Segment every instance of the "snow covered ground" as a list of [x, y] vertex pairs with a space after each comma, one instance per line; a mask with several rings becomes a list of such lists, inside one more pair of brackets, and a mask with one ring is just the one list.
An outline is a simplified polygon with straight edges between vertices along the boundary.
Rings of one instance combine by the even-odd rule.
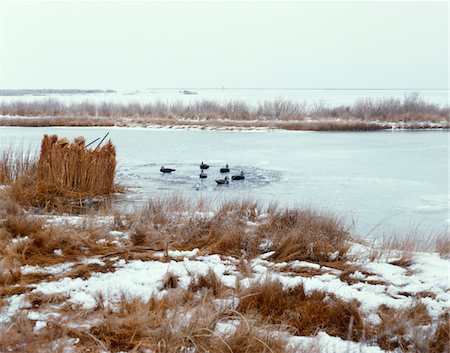
[[[108, 258], [113, 263], [106, 272], [92, 272], [88, 278], [73, 278], [65, 277], [69, 270], [88, 264], [96, 264], [101, 267], [106, 266], [104, 257], [85, 258], [80, 261], [49, 266], [44, 268], [36, 266], [23, 266], [21, 270], [22, 274], [43, 273], [51, 274], [53, 279], [29, 284], [30, 292], [8, 297], [0, 313], [0, 323], [7, 324], [13, 316], [22, 311], [34, 324], [34, 331], [38, 332], [54, 319], [61, 316], [60, 305], [51, 305], [35, 308], [29, 300], [29, 294], [44, 295], [67, 295], [67, 303], [77, 305], [80, 309], [93, 310], [98, 304], [98, 298], [103, 298], [105, 307], [119, 301], [124, 295], [129, 298], [141, 298], [146, 301], [153, 297], [161, 298], [170, 293], [171, 289], [164, 288], [164, 281], [169, 272], [178, 278], [178, 288], [187, 289], [193, 279], [201, 275], [206, 276], [211, 269], [224, 285], [229, 288], [246, 288], [255, 283], [262, 283], [268, 279], [280, 281], [285, 289], [292, 288], [303, 285], [306, 293], [318, 291], [334, 296], [347, 302], [355, 300], [361, 303], [360, 309], [365, 323], [376, 327], [382, 323], [379, 312], [382, 306], [399, 312], [419, 304], [424, 304], [432, 322], [420, 327], [426, 336], [436, 329], [434, 324], [441, 315], [450, 309], [449, 261], [434, 253], [415, 253], [412, 258], [412, 264], [406, 268], [391, 264], [396, 258], [396, 253], [374, 262], [368, 260], [372, 249], [362, 245], [354, 244], [350, 251], [354, 259], [349, 263], [355, 266], [355, 270], [348, 275], [351, 280], [344, 280], [340, 270], [305, 261], [294, 261], [286, 263], [275, 263], [267, 260], [272, 253], [263, 254], [247, 263], [251, 273], [244, 275], [239, 269], [239, 259], [213, 254], [201, 254], [197, 248], [187, 251], [151, 252], [154, 257], [162, 260], [136, 260], [126, 261], [115, 255]], [[385, 352], [369, 339], [362, 343], [357, 343], [327, 334], [319, 329], [316, 335], [311, 337], [287, 336], [290, 346], [303, 353], [305, 348], [314, 345], [321, 352]], [[239, 297], [229, 296], [216, 301], [218, 311], [221, 307], [236, 308], [239, 303]], [[237, 329], [231, 322], [226, 320], [217, 326], [218, 334]], [[302, 269], [315, 269], [322, 274], [307, 276], [299, 274]], [[83, 322], [85, 329], [96, 323]], [[117, 232], [113, 235], [123, 239], [127, 238]], [[70, 347], [65, 348], [70, 352]]]

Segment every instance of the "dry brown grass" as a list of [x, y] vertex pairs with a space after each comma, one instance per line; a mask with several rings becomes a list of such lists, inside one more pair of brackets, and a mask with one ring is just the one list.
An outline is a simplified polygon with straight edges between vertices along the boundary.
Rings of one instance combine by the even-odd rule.
[[14, 151], [10, 146], [6, 148], [2, 148], [2, 151], [0, 155], [0, 184], [9, 184], [13, 182], [20, 176], [28, 173], [33, 170], [36, 166], [35, 160], [33, 158], [30, 150], [27, 151], [21, 150]]
[[168, 272], [163, 280], [162, 290], [163, 289], [167, 290], [170, 289], [174, 289], [178, 288], [179, 284], [179, 278], [174, 273], [170, 272]]
[[[340, 280], [352, 283], [356, 281], [350, 274], [361, 269], [348, 263], [345, 257], [350, 236], [345, 227], [335, 218], [308, 209], [282, 209], [249, 201], [225, 202], [212, 213], [201, 213], [211, 208], [204, 200], [194, 205], [181, 198], [165, 199], [161, 198], [150, 201], [141, 213], [125, 215], [115, 214], [115, 223], [107, 226], [81, 225], [44, 225], [42, 221], [25, 213], [8, 199], [0, 226], [0, 238], [4, 245], [0, 250], [0, 304], [12, 295], [25, 293], [34, 310], [51, 308], [63, 314], [59, 319], [50, 320], [48, 326], [36, 334], [32, 332], [33, 323], [18, 316], [11, 327], [0, 327], [0, 350], [32, 352], [41, 346], [48, 350], [48, 340], [80, 339], [76, 349], [93, 351], [108, 350], [114, 352], [150, 349], [156, 352], [178, 352], [181, 347], [191, 347], [200, 352], [285, 352], [287, 343], [281, 338], [270, 333], [279, 328], [297, 335], [313, 335], [319, 331], [355, 341], [368, 340], [390, 350], [445, 352], [448, 336], [448, 317], [443, 316], [436, 322], [432, 323], [425, 306], [419, 302], [421, 297], [432, 297], [432, 293], [398, 293], [417, 300], [418, 305], [401, 311], [381, 306], [378, 314], [383, 322], [377, 326], [365, 324], [357, 302], [345, 302], [332, 295], [315, 291], [306, 293], [303, 287], [285, 288], [278, 282], [270, 279], [243, 289], [238, 282], [236, 288], [229, 288], [217, 277], [212, 269], [205, 275], [191, 275], [190, 286], [181, 289], [179, 278], [169, 271], [162, 282], [161, 289], [167, 289], [164, 297], [152, 298], [149, 302], [124, 296], [120, 301], [107, 304], [106, 298], [99, 298], [97, 309], [85, 310], [71, 303], [66, 295], [47, 295], [31, 292], [35, 283], [44, 280], [56, 281], [62, 277], [89, 278], [93, 272], [107, 272], [115, 270], [113, 257], [128, 260], [135, 259], [169, 261], [168, 249], [189, 250], [198, 246], [201, 254], [211, 253], [234, 256], [237, 269], [241, 276], [252, 276], [251, 258], [274, 250], [274, 261], [304, 260], [341, 270]], [[21, 274], [20, 267], [24, 265], [46, 266], [103, 254], [102, 259], [107, 265], [78, 263], [59, 276], [42, 273]], [[125, 241], [122, 247], [113, 246], [108, 240], [98, 244], [97, 240], [107, 238], [108, 231], [117, 227], [130, 233], [131, 241]], [[216, 329], [226, 322], [233, 322], [239, 329], [219, 338]], [[225, 309], [217, 310], [215, 299], [239, 298]], [[426, 343], [422, 339], [424, 327], [435, 326]], [[299, 270], [296, 275], [309, 276], [323, 273], [323, 269], [311, 272]], [[68, 326], [68, 322], [92, 323], [91, 328]], [[163, 258], [156, 256], [155, 251], [162, 251], [167, 255]], [[62, 250], [62, 256], [53, 253], [57, 249]]]
[[[54, 330], [57, 327], [45, 328], [37, 334], [33, 331], [34, 327], [34, 321], [28, 319], [25, 314], [15, 316], [12, 322], [6, 327], [0, 327], [0, 351], [3, 352], [26, 353], [38, 353], [51, 352], [62, 353], [67, 342], [68, 338], [60, 331]], [[60, 345], [55, 345], [55, 340], [61, 340], [57, 341]]]
[[2, 118], [0, 121], [0, 126], [4, 126], [37, 127], [58, 127], [67, 126], [80, 127], [101, 126], [108, 127], [115, 126], [116, 122], [112, 119], [99, 118], [89, 117], [66, 117], [68, 118], [60, 117], [62, 118], [54, 117], [37, 117], [35, 118]]
[[450, 258], [450, 234], [446, 234], [441, 236], [436, 237], [435, 242], [435, 251], [439, 253], [443, 258]]
[[347, 241], [350, 239], [350, 235], [339, 220], [335, 217], [323, 215], [313, 210], [289, 209], [285, 209], [280, 211], [271, 213], [269, 221], [259, 227], [258, 235], [263, 238], [274, 239], [274, 252], [273, 259], [280, 262], [296, 260], [325, 261], [342, 259], [348, 249]]
[[23, 237], [35, 234], [42, 231], [45, 223], [44, 220], [36, 218], [31, 216], [19, 215], [12, 215], [5, 218], [1, 224], [2, 228], [8, 232], [11, 236], [16, 237]]
[[[78, 338], [75, 348], [84, 351], [146, 351], [174, 353], [187, 352], [195, 349], [196, 352], [241, 353], [247, 352], [270, 353], [290, 352], [286, 345], [286, 341], [274, 331], [274, 327], [261, 324], [258, 319], [235, 312], [216, 311], [212, 302], [213, 297], [207, 295], [197, 299], [191, 292], [175, 289], [171, 293], [160, 299], [153, 297], [148, 301], [124, 296], [110, 306], [103, 306], [103, 298], [98, 298], [99, 305], [94, 310], [79, 310], [64, 312], [70, 317], [56, 318], [48, 322], [48, 329], [43, 329], [34, 334], [34, 340], [48, 344], [47, 340]], [[15, 320], [16, 324], [6, 328], [0, 328], [0, 347], [8, 348], [12, 351], [19, 351], [22, 347], [27, 352], [36, 347], [28, 335], [32, 330], [33, 325], [31, 321], [19, 316]], [[32, 294], [28, 298], [37, 305], [61, 302], [64, 298], [49, 298], [45, 296]], [[228, 332], [217, 331], [218, 323], [234, 323], [229, 327], [236, 327]], [[8, 330], [12, 331], [10, 336], [6, 334]], [[72, 323], [80, 323], [78, 327]], [[86, 327], [87, 322], [90, 326]]]
[[200, 290], [205, 289], [211, 293], [215, 297], [221, 297], [224, 295], [226, 288], [225, 286], [212, 269], [210, 268], [205, 275], [200, 275], [193, 277], [189, 286], [189, 290], [193, 292], [197, 292]]
[[442, 233], [418, 234], [416, 230], [412, 230], [401, 236], [397, 235], [384, 236], [382, 239], [378, 239], [371, 244], [370, 243], [371, 252], [368, 258], [372, 261], [389, 261], [391, 264], [407, 268], [413, 263], [414, 254], [417, 252], [437, 252], [443, 258], [450, 258], [450, 234]]
[[111, 194], [114, 190], [114, 183], [116, 164], [116, 153], [115, 148], [109, 140], [103, 147], [91, 149], [85, 147], [84, 139], [80, 139], [76, 140], [72, 143], [60, 143], [56, 135], [50, 136], [44, 135], [41, 145], [40, 155], [38, 165], [38, 187], [44, 189], [47, 194], [59, 194], [65, 197], [71, 197], [80, 199], [87, 196], [106, 195]]
[[112, 126], [121, 126], [164, 127], [184, 129], [195, 129], [240, 130], [267, 129], [301, 131], [350, 131], [357, 132], [385, 130], [394, 128], [409, 129], [446, 129], [450, 128], [449, 121], [439, 116], [425, 115], [419, 119], [398, 115], [400, 116], [391, 116], [387, 119], [376, 117], [372, 117], [367, 120], [351, 117], [340, 118], [330, 117], [314, 118], [308, 121], [300, 120], [296, 117], [289, 119], [282, 118], [270, 119], [255, 116], [251, 118], [234, 118], [217, 116], [205, 118], [205, 120], [190, 120], [183, 117], [136, 117], [126, 118], [122, 117], [110, 118], [96, 118], [92, 117], [76, 118], [72, 117], [66, 118], [53, 117], [49, 118], [1, 118], [0, 126], [43, 127], [68, 126], [101, 126], [105, 127]]
[[363, 337], [363, 325], [357, 302], [348, 303], [326, 294], [316, 291], [306, 294], [302, 286], [284, 290], [280, 282], [269, 279], [262, 283], [257, 283], [242, 291], [239, 304], [237, 310], [244, 313], [257, 313], [270, 323], [280, 325], [286, 325], [295, 329], [295, 335], [308, 336], [320, 330], [325, 331], [331, 335], [358, 341]]
[[[8, 216], [4, 222], [0, 223], [0, 233], [4, 245], [0, 250], [0, 256], [4, 259], [1, 261], [7, 261], [9, 269], [14, 267], [11, 264], [15, 263], [19, 265], [34, 265], [45, 266], [79, 259], [83, 257], [105, 254], [118, 248], [109, 242], [102, 244], [97, 244], [97, 240], [106, 236], [107, 228], [104, 226], [71, 226], [66, 224], [62, 225], [44, 225], [42, 220], [24, 214], [22, 215], [14, 215]], [[55, 250], [61, 251], [63, 254], [55, 254]], [[85, 265], [89, 268], [94, 268], [95, 266]]]
[[450, 312], [448, 311], [441, 315], [438, 322], [436, 326], [437, 326], [434, 333], [431, 338], [431, 339], [428, 343], [428, 348], [430, 353], [446, 353], [450, 352]]
[[64, 302], [71, 297], [66, 294], [60, 293], [54, 294], [48, 295], [50, 294], [45, 294], [38, 292], [34, 292], [27, 295], [27, 299], [31, 304], [33, 308], [37, 308], [43, 305], [48, 304], [60, 304]]
[[[131, 240], [135, 245], [168, 247], [179, 249], [191, 249], [197, 247], [209, 253], [216, 253], [236, 257], [252, 258], [271, 250], [276, 251], [272, 258], [276, 261], [304, 260], [319, 261], [339, 261], [343, 259], [348, 249], [349, 233], [338, 218], [308, 209], [279, 209], [273, 205], [265, 206], [249, 200], [223, 202], [210, 217], [197, 212], [208, 207], [203, 200], [198, 204], [190, 204], [178, 198], [160, 198], [149, 202], [135, 220], [131, 218], [126, 226], [131, 230]], [[273, 245], [268, 248], [262, 246], [265, 242]], [[260, 219], [260, 215], [269, 215]]]
[[[383, 322], [378, 326], [368, 328], [368, 336], [374, 337], [377, 343], [382, 349], [389, 350], [394, 350], [398, 349], [405, 352], [428, 351], [438, 352], [431, 349], [432, 342], [423, 339], [430, 334], [428, 325], [433, 323], [431, 318], [428, 313], [427, 308], [423, 303], [417, 301], [409, 307], [399, 310], [389, 308], [383, 305], [378, 310], [378, 314]], [[440, 326], [444, 323], [441, 319], [436, 324]], [[437, 340], [441, 343], [441, 338]]]
[[56, 135], [50, 136], [44, 135], [41, 146], [39, 160], [33, 160], [28, 153], [25, 157], [22, 152], [13, 153], [8, 149], [0, 159], [0, 183], [8, 183], [7, 195], [21, 205], [27, 207], [38, 207], [47, 210], [72, 211], [78, 211], [88, 208], [84, 205], [86, 200], [96, 200], [88, 204], [106, 204], [112, 194], [123, 189], [114, 183], [116, 163], [115, 154], [115, 148], [109, 140], [104, 146], [90, 149], [85, 147], [83, 138], [77, 138], [72, 144], [60, 139]]

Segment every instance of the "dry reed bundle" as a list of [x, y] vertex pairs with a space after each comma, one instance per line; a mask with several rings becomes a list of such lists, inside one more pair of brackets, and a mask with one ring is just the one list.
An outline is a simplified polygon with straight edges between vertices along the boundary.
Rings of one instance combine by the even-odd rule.
[[44, 135], [41, 145], [40, 155], [38, 165], [37, 182], [40, 192], [48, 195], [53, 194], [64, 197], [80, 199], [86, 197], [90, 197], [104, 195], [108, 195], [114, 192], [114, 181], [116, 165], [116, 151], [114, 146], [110, 140], [102, 147], [91, 149], [85, 148], [85, 139], [82, 137], [75, 138], [71, 144], [66, 138], [58, 139], [58, 135]]

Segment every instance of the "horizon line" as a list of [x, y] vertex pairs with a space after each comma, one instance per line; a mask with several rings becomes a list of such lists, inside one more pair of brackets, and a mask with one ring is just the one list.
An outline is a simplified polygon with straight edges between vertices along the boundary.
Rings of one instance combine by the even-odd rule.
[[180, 87], [155, 87], [133, 88], [0, 88], [0, 91], [14, 91], [27, 90], [31, 91], [50, 90], [56, 91], [73, 90], [87, 91], [90, 90], [100, 90], [104, 91], [111, 90], [149, 90], [153, 89], [158, 90], [185, 90], [189, 89], [202, 90], [289, 90], [332, 91], [336, 90], [341, 91], [346, 91], [359, 90], [363, 91], [367, 90], [380, 91], [449, 91], [450, 88], [420, 88], [416, 87], [410, 88], [402, 87], [402, 88], [362, 87], [341, 88], [337, 87], [311, 88], [313, 87], [228, 87], [224, 86], [220, 87], [200, 87], [182, 86]]

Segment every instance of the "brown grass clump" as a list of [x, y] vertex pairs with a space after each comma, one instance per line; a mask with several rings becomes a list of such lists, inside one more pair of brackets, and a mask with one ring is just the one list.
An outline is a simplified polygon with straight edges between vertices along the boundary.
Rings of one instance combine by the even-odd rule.
[[[78, 137], [71, 143], [65, 138], [59, 138], [55, 135], [50, 136], [44, 135], [38, 160], [31, 162], [29, 157], [26, 164], [17, 162], [9, 167], [8, 173], [4, 178], [10, 179], [8, 194], [20, 204], [27, 207], [34, 206], [47, 209], [69, 210], [83, 208], [85, 200], [91, 200], [106, 197], [119, 190], [114, 183], [116, 164], [116, 153], [115, 148], [109, 140], [103, 147], [86, 148], [84, 138]], [[10, 152], [4, 160], [0, 162], [0, 169], [4, 170], [12, 158]], [[1, 173], [5, 175], [5, 171]]]
[[450, 234], [446, 234], [446, 235], [438, 237], [436, 240], [436, 251], [444, 258], [450, 258]]
[[[175, 291], [172, 295], [168, 295], [161, 299], [152, 298], [147, 302], [137, 298], [123, 298], [113, 307], [99, 307], [98, 311], [87, 315], [98, 315], [94, 324], [89, 330], [77, 329], [72, 327], [69, 331], [69, 335], [80, 339], [79, 348], [95, 350], [100, 349], [116, 352], [121, 351], [141, 351], [150, 350], [156, 352], [178, 353], [193, 350], [197, 352], [216, 352], [221, 353], [236, 352], [277, 353], [286, 352], [286, 342], [281, 338], [263, 328], [259, 323], [241, 315], [233, 317], [228, 317], [223, 313], [215, 310], [210, 297], [203, 298], [200, 302], [194, 303], [192, 297], [183, 291]], [[216, 332], [216, 327], [219, 320], [233, 319], [238, 322], [235, 330], [229, 333]]]
[[2, 228], [9, 232], [13, 237], [23, 237], [38, 233], [44, 229], [44, 221], [41, 219], [19, 215], [20, 216], [8, 216], [1, 224]]
[[442, 314], [440, 318], [435, 331], [429, 342], [429, 353], [446, 353], [450, 352], [450, 312]]
[[273, 205], [264, 207], [256, 202], [247, 200], [239, 201], [233, 200], [222, 203], [213, 214], [204, 215], [205, 201], [194, 204], [190, 204], [178, 197], [151, 199], [143, 210], [134, 217], [129, 218], [127, 226], [122, 223], [123, 228], [130, 229], [132, 244], [139, 246], [160, 246], [179, 249], [191, 249], [197, 247], [209, 253], [216, 253], [228, 256], [250, 259], [261, 254], [274, 250], [273, 260], [280, 262], [294, 260], [327, 261], [342, 261], [349, 247], [350, 235], [338, 219], [334, 217], [309, 209], [279, 209]]
[[70, 296], [66, 294], [60, 293], [51, 294], [51, 295], [40, 293], [42, 292], [33, 292], [35, 293], [30, 293], [27, 295], [27, 299], [31, 304], [33, 308], [36, 308], [42, 306], [40, 305], [49, 304], [60, 304], [64, 302], [70, 298]]
[[162, 288], [166, 290], [171, 289], [175, 289], [178, 287], [179, 283], [179, 278], [174, 273], [170, 272], [168, 272], [164, 278]]
[[34, 327], [34, 321], [28, 319], [25, 314], [15, 316], [12, 323], [8, 323], [7, 327], [0, 327], [0, 351], [3, 352], [28, 353], [43, 352], [63, 352], [63, 347], [58, 348], [53, 346], [53, 333], [49, 330], [45, 328], [45, 337], [36, 335], [33, 331]]
[[295, 335], [306, 336], [311, 335], [320, 330], [326, 331], [328, 334], [357, 341], [363, 337], [363, 324], [356, 302], [347, 303], [318, 291], [306, 294], [302, 286], [284, 290], [281, 283], [277, 281], [268, 280], [262, 283], [257, 283], [246, 289], [241, 294], [241, 298], [237, 310], [243, 313], [256, 313], [272, 324], [287, 325], [295, 329]]
[[[382, 321], [380, 325], [374, 328], [369, 328], [368, 335], [375, 337], [377, 342], [382, 349], [391, 350], [401, 349], [403, 351], [421, 351], [430, 342], [423, 342], [419, 337], [424, 335], [420, 330], [420, 326], [432, 324], [432, 320], [428, 313], [426, 305], [422, 303], [416, 302], [415, 304], [407, 308], [400, 310], [396, 310], [382, 305], [377, 312]], [[369, 331], [374, 330], [374, 332]]]
[[349, 233], [338, 220], [332, 217], [323, 215], [312, 210], [304, 210], [298, 209], [290, 210], [286, 209], [273, 213], [270, 217], [268, 221], [259, 227], [259, 233], [261, 237], [274, 239], [274, 249], [275, 253], [272, 257], [275, 261], [286, 262], [294, 260], [319, 261], [339, 260], [343, 258], [348, 249], [348, 241], [350, 237]]
[[202, 289], [206, 289], [210, 291], [214, 297], [219, 297], [223, 295], [226, 288], [225, 286], [210, 267], [206, 275], [200, 275], [193, 277], [189, 286], [189, 291], [196, 292]]
[[[14, 219], [14, 221], [7, 224], [11, 233], [4, 228], [0, 227], [0, 231], [5, 232], [9, 237], [7, 242], [4, 247], [0, 249], [0, 256], [9, 261], [15, 261], [22, 265], [33, 265], [46, 266], [90, 256], [103, 254], [117, 248], [110, 244], [97, 244], [98, 234], [102, 232], [102, 229], [91, 228], [84, 229], [67, 225], [42, 227], [40, 223], [34, 223], [33, 219], [27, 224], [27, 217], [23, 217], [24, 226], [20, 222], [21, 218]], [[91, 271], [98, 268], [94, 265], [86, 265], [85, 271]], [[27, 237], [18, 241], [12, 242], [13, 236]], [[62, 254], [55, 254], [55, 250], [61, 251]]]
[[55, 193], [67, 197], [82, 198], [86, 196], [99, 195], [106, 195], [112, 193], [114, 189], [114, 182], [116, 163], [115, 157], [116, 153], [115, 148], [109, 140], [102, 148], [88, 149], [85, 146], [84, 138], [76, 138], [73, 143], [68, 143], [67, 139], [60, 139], [55, 135], [49, 136], [45, 134], [41, 144], [40, 155], [38, 165], [38, 182], [39, 188], [43, 188], [47, 193]]
[[20, 150], [16, 152], [10, 147], [3, 150], [0, 155], [0, 184], [9, 184], [13, 182], [21, 175], [28, 173], [36, 167], [36, 164], [33, 158], [30, 150], [26, 151]]
[[23, 210], [20, 207], [6, 192], [2, 191], [0, 191], [0, 221], [8, 217], [9, 216], [19, 215], [23, 214]]

